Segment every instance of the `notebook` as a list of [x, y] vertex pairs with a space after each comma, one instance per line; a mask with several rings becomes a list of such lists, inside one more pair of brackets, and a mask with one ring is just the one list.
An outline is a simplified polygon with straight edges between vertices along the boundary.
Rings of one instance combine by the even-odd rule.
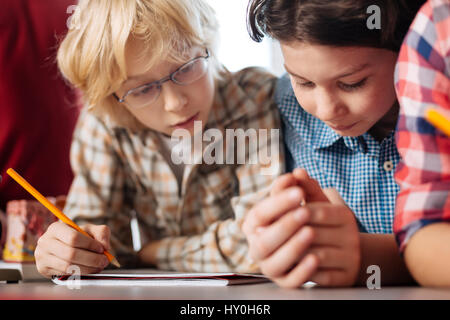
[[52, 279], [53, 283], [60, 285], [68, 285], [72, 286], [76, 285], [85, 286], [228, 286], [232, 285], [260, 283], [269, 281], [265, 276], [254, 274], [226, 273], [171, 273], [103, 273], [78, 276], [71, 275], [55, 276]]

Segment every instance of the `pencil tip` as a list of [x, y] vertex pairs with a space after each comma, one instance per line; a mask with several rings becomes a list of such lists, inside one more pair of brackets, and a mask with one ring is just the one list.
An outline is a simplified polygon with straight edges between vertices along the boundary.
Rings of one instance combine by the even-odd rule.
[[118, 262], [116, 258], [114, 258], [111, 260], [111, 264], [112, 264], [118, 268], [122, 267], [121, 266], [119, 262]]

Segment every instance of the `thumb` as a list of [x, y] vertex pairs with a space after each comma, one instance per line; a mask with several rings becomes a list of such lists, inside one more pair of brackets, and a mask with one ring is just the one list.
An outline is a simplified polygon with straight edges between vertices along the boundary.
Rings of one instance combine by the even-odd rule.
[[327, 188], [322, 190], [331, 203], [335, 204], [339, 204], [346, 205], [345, 201], [343, 199], [339, 193], [335, 188]]
[[290, 187], [298, 185], [294, 176], [294, 175], [290, 173], [285, 173], [287, 174], [282, 175], [275, 180], [272, 185], [270, 193], [270, 196], [273, 196]]
[[101, 244], [105, 250], [110, 250], [110, 237], [111, 233], [109, 227], [105, 225], [86, 224], [82, 229], [85, 231]]
[[301, 168], [296, 168], [293, 172], [293, 174], [297, 180], [297, 184], [303, 189], [306, 194], [306, 202], [320, 202], [322, 201], [327, 202], [329, 201], [327, 197], [324, 193], [317, 180], [310, 177], [305, 169]]

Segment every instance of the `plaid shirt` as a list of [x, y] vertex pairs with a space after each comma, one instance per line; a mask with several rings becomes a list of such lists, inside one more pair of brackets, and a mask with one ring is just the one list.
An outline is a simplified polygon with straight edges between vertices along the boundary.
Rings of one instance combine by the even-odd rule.
[[337, 134], [323, 122], [304, 111], [297, 101], [287, 75], [280, 79], [276, 91], [276, 100], [279, 106], [284, 126], [284, 133], [285, 141], [288, 152], [288, 171], [298, 167], [305, 168], [311, 177], [317, 180], [323, 188], [334, 187], [354, 213], [359, 223], [360, 231], [372, 233], [392, 233], [395, 199], [399, 189], [394, 179], [394, 170], [400, 158], [395, 144], [394, 131], [379, 144], [370, 134], [366, 133], [358, 137], [343, 137]]
[[397, 201], [394, 228], [401, 252], [403, 251], [407, 242], [415, 232], [427, 224], [440, 221], [450, 221], [450, 139], [427, 122], [424, 118], [425, 111], [430, 103], [438, 108], [450, 110], [450, 2], [446, 0], [430, 0], [422, 7], [415, 19], [401, 49], [396, 70], [396, 87], [401, 107], [396, 137], [399, 151], [402, 157], [395, 176], [401, 188]]
[[[77, 221], [108, 225], [111, 229], [111, 242], [113, 250], [121, 264], [132, 266], [131, 262], [136, 261], [136, 254], [133, 250], [130, 228], [131, 210], [136, 210], [144, 246], [151, 240], [162, 240], [157, 252], [157, 267], [161, 269], [198, 272], [258, 272], [258, 267], [248, 258], [247, 241], [240, 228], [243, 218], [250, 208], [268, 194], [271, 184], [284, 170], [284, 154], [279, 150], [280, 140], [275, 141], [260, 139], [257, 150], [249, 151], [248, 138], [245, 142], [245, 154], [269, 151], [273, 142], [278, 149], [278, 156], [271, 157], [272, 174], [262, 173], [263, 164], [217, 164], [186, 164], [180, 191], [176, 178], [162, 153], [162, 143], [157, 132], [149, 129], [136, 134], [125, 128], [109, 124], [85, 112], [78, 122], [71, 151], [71, 160], [75, 176], [65, 207], [66, 214]], [[214, 102], [205, 129], [213, 128], [220, 129], [226, 147], [225, 129], [266, 129], [279, 131], [280, 125], [278, 110], [272, 98], [276, 81], [274, 77], [256, 68], [248, 68], [236, 73], [226, 73], [216, 86]], [[235, 151], [244, 147], [235, 143]]]

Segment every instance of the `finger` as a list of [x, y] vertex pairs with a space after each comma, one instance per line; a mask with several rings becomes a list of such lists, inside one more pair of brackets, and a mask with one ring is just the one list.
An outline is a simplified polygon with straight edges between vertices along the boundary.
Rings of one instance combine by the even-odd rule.
[[104, 269], [109, 263], [107, 257], [102, 253], [97, 253], [83, 249], [71, 247], [64, 243], [56, 239], [45, 240], [41, 243], [45, 248], [47, 252], [66, 261], [71, 264], [82, 265], [88, 267], [95, 268], [99, 268]]
[[297, 180], [302, 181], [306, 181], [304, 182], [311, 180], [311, 178], [307, 172], [307, 170], [303, 168], [295, 168], [292, 172], [292, 173]]
[[327, 203], [311, 203], [306, 205], [303, 209], [308, 211], [309, 221], [308, 223], [315, 226], [340, 227], [348, 223], [349, 219], [349, 215], [353, 215], [353, 214], [348, 207]]
[[343, 205], [346, 205], [345, 201], [343, 199], [339, 193], [335, 188], [326, 188], [322, 190], [331, 203]]
[[90, 267], [82, 265], [78, 265], [67, 261], [57, 256], [55, 256], [51, 254], [49, 254], [49, 259], [51, 259], [51, 265], [48, 267], [58, 272], [58, 273], [54, 275], [60, 275], [73, 274], [74, 270], [78, 270], [79, 267], [80, 274], [86, 274], [97, 273], [104, 269], [103, 268], [95, 267]]
[[52, 278], [54, 276], [60, 276], [65, 274], [60, 271], [52, 268], [46, 268], [45, 273], [39, 272], [48, 278]]
[[110, 238], [111, 234], [110, 229], [109, 227], [105, 225], [101, 225], [87, 224], [82, 227], [82, 229], [88, 233], [90, 235], [96, 240], [101, 243], [104, 249], [106, 250], [110, 250]]
[[36, 259], [36, 268], [38, 272], [42, 275], [47, 278], [51, 278], [52, 275], [57, 275], [59, 271], [55, 272], [54, 273], [54, 269], [48, 266], [44, 260], [46, 259], [43, 255], [42, 258], [38, 259]]
[[312, 278], [317, 269], [318, 262], [316, 257], [313, 255], [306, 255], [288, 274], [282, 277], [273, 278], [272, 280], [276, 283], [282, 287], [289, 288], [297, 288], [301, 286]]
[[350, 286], [354, 285], [356, 279], [349, 278], [348, 273], [343, 270], [339, 269], [335, 269], [323, 270], [319, 269], [311, 278], [311, 280], [321, 286], [332, 287]]
[[273, 196], [267, 198], [260, 202], [250, 210], [243, 224], [243, 230], [247, 235], [256, 231], [256, 228], [267, 225], [271, 223], [282, 215], [291, 210], [299, 207], [304, 198], [304, 194], [300, 187], [290, 187]]
[[297, 185], [297, 181], [292, 173], [287, 173], [277, 178], [274, 182], [271, 189], [270, 193], [271, 197], [277, 194], [281, 191], [290, 187]]
[[267, 227], [262, 227], [258, 228], [257, 232], [254, 236], [254, 238], [250, 247], [250, 253], [253, 259], [257, 261], [266, 258], [292, 237], [296, 231], [308, 221], [307, 211], [297, 209], [289, 212]]
[[304, 256], [312, 241], [311, 227], [305, 227], [300, 230], [292, 237], [278, 250], [268, 258], [260, 262], [260, 267], [264, 274], [270, 277], [279, 277], [285, 274], [296, 264], [300, 261], [300, 257]]
[[52, 278], [53, 276], [57, 276], [65, 274], [63, 273], [59, 270], [57, 270], [51, 267], [47, 266], [40, 266], [36, 265], [37, 269], [38, 272], [42, 275], [47, 278]]
[[78, 231], [62, 222], [57, 223], [53, 224], [49, 227], [52, 237], [53, 237], [63, 242], [69, 246], [72, 247], [89, 250], [101, 253], [104, 251], [102, 244], [90, 237], [84, 235]]
[[319, 227], [312, 227], [312, 231], [313, 235], [312, 245], [317, 246], [325, 246], [335, 248], [341, 248], [346, 246], [350, 241], [346, 237], [345, 230], [341, 228]]
[[306, 170], [301, 168], [296, 168], [293, 172], [293, 174], [296, 179], [299, 186], [303, 188], [306, 194], [306, 201], [309, 202], [323, 201], [327, 202], [329, 201], [327, 197], [324, 193], [317, 180], [310, 178]]
[[78, 268], [81, 274], [85, 274], [89, 273], [98, 272], [103, 269], [97, 268], [93, 268], [82, 266], [77, 266], [46, 251], [41, 250], [41, 256], [39, 260], [36, 265], [38, 272], [46, 277], [50, 277], [54, 275], [73, 274], [74, 267]]
[[342, 250], [336, 248], [330, 247], [313, 247], [307, 251], [309, 254], [313, 254], [318, 260], [318, 268], [328, 268], [339, 269], [344, 270], [349, 264], [352, 259], [350, 258], [348, 253], [346, 253]]

